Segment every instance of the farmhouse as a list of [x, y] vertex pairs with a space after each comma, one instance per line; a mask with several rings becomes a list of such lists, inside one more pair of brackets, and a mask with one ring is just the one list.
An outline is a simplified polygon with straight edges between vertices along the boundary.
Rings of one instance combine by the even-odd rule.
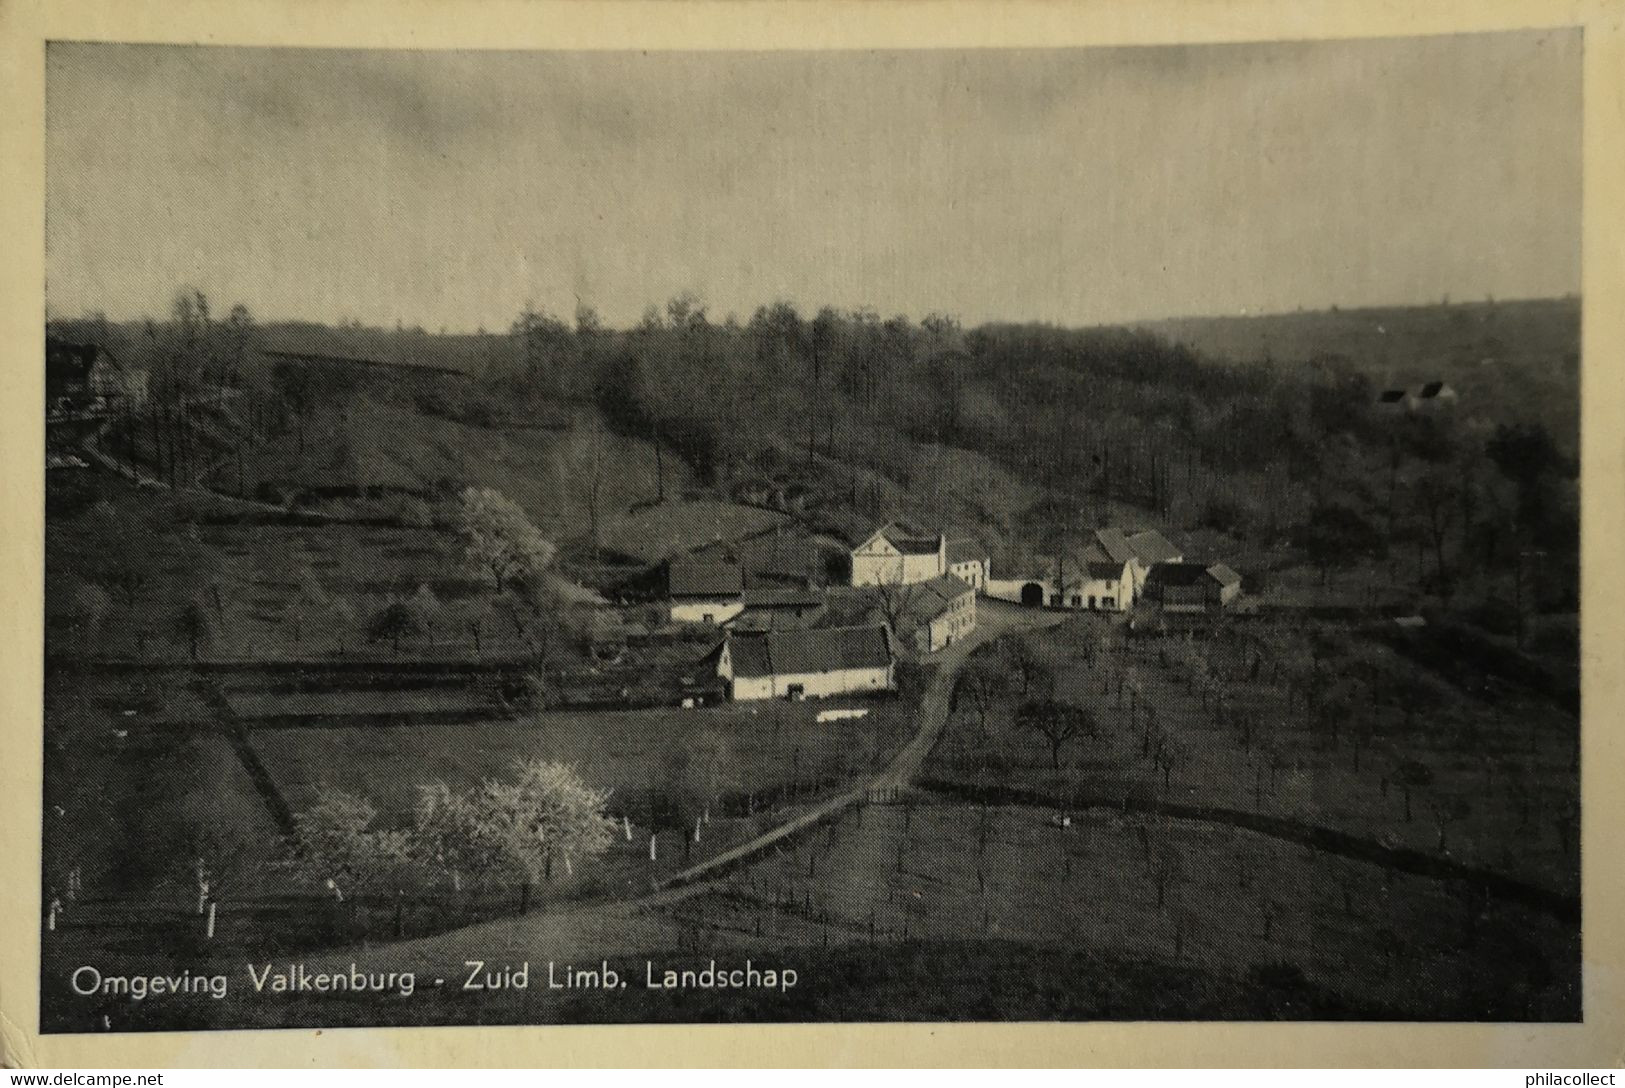
[[721, 624], [739, 615], [745, 608], [742, 569], [736, 565], [674, 558], [668, 566], [668, 592], [671, 622], [682, 624]]
[[948, 573], [962, 581], [974, 590], [979, 591], [985, 586], [990, 566], [989, 556], [975, 541], [966, 538], [947, 541], [947, 555]]
[[137, 407], [145, 402], [148, 386], [147, 371], [124, 366], [108, 351], [95, 343], [79, 344], [48, 337], [46, 355], [47, 405], [52, 412], [102, 412], [115, 409]]
[[1035, 607], [1047, 605], [1051, 607], [1119, 612], [1126, 611], [1133, 605], [1135, 590], [1135, 561], [1131, 558], [1115, 561], [1108, 558], [1087, 558], [1090, 549], [1086, 549], [1085, 556], [1068, 560], [1060, 573], [1065, 585], [1061, 587], [1053, 573], [1026, 578], [990, 579], [985, 592], [989, 597]]
[[971, 586], [954, 575], [949, 574], [912, 586], [898, 618], [898, 637], [909, 639], [917, 653], [930, 654], [944, 648], [973, 631], [976, 623], [976, 592]]
[[895, 656], [890, 629], [881, 625], [751, 633], [730, 633], [714, 654], [716, 674], [725, 683], [730, 698], [743, 701], [783, 697], [792, 699], [892, 690], [895, 680]]
[[1240, 592], [1241, 576], [1223, 563], [1178, 562], [1158, 565], [1148, 583], [1148, 597], [1160, 603], [1163, 610], [1169, 613], [1216, 612], [1229, 605]]
[[858, 586], [913, 584], [927, 581], [949, 572], [946, 540], [941, 534], [929, 535], [898, 522], [888, 522], [853, 549], [851, 585]]

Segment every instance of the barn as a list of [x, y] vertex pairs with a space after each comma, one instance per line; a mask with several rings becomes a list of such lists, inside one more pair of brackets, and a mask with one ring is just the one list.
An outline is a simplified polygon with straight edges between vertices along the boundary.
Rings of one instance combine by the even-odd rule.
[[673, 559], [668, 567], [668, 593], [671, 622], [681, 624], [721, 624], [736, 617], [744, 610], [743, 573], [739, 565], [696, 561], [685, 559]]
[[714, 660], [716, 674], [724, 683], [731, 698], [741, 701], [781, 698], [798, 699], [892, 690], [895, 683], [895, 653], [889, 628], [879, 625], [752, 633], [731, 633], [708, 660]]
[[1169, 613], [1197, 613], [1217, 611], [1229, 605], [1240, 592], [1242, 579], [1238, 573], [1222, 563], [1206, 564], [1195, 562], [1179, 562], [1159, 565], [1148, 580], [1148, 597], [1160, 603], [1163, 610]]

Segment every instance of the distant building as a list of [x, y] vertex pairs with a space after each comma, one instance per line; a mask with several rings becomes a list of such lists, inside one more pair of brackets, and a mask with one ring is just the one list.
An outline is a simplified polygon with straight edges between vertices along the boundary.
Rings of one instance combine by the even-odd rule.
[[913, 584], [930, 580], [948, 572], [946, 539], [940, 534], [928, 534], [898, 522], [889, 522], [853, 549], [851, 585], [858, 586]]
[[983, 590], [988, 577], [990, 565], [988, 554], [976, 542], [967, 538], [947, 541], [947, 561], [949, 573], [977, 591]]
[[947, 574], [926, 582], [915, 584], [910, 591], [898, 619], [898, 638], [909, 640], [915, 652], [923, 655], [934, 653], [965, 637], [976, 628], [976, 593], [973, 587], [955, 575]]
[[675, 559], [668, 564], [668, 595], [671, 622], [683, 624], [721, 624], [739, 615], [745, 608], [742, 570], [738, 565]]
[[889, 628], [881, 625], [751, 633], [730, 633], [709, 659], [714, 661], [716, 674], [725, 684], [730, 698], [741, 701], [781, 698], [793, 699], [888, 691], [894, 687], [896, 657]]
[[1443, 410], [1453, 407], [1458, 399], [1458, 393], [1444, 381], [1431, 381], [1421, 386], [1412, 399], [1412, 410], [1423, 412]]
[[1148, 580], [1147, 597], [1159, 603], [1164, 611], [1170, 613], [1202, 613], [1219, 611], [1230, 604], [1240, 592], [1242, 579], [1238, 573], [1222, 563], [1177, 562], [1159, 565]]
[[48, 412], [55, 414], [127, 410], [145, 404], [148, 390], [148, 376], [145, 370], [124, 366], [107, 350], [96, 344], [81, 344], [48, 337], [46, 355], [46, 391]]
[[1377, 402], [1379, 409], [1389, 412], [1430, 412], [1453, 407], [1459, 398], [1458, 394], [1447, 382], [1435, 380], [1423, 384], [1412, 391], [1404, 389], [1387, 389], [1378, 395]]

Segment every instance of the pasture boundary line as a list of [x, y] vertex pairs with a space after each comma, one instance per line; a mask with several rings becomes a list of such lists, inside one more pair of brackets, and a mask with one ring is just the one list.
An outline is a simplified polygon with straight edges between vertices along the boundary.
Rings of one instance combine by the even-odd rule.
[[1115, 798], [1088, 796], [1065, 801], [1036, 792], [1010, 787], [976, 787], [936, 780], [921, 781], [920, 788], [940, 794], [1001, 804], [1025, 804], [1069, 810], [1104, 809], [1152, 815], [1163, 815], [1195, 822], [1228, 826], [1390, 869], [1443, 880], [1455, 879], [1470, 883], [1498, 897], [1521, 903], [1566, 922], [1579, 922], [1582, 908], [1578, 899], [1495, 872], [1407, 848], [1391, 847], [1344, 832], [1268, 815], [1211, 806], [1198, 806], [1152, 800], [1125, 795]]
[[936, 745], [949, 716], [948, 701], [960, 669], [978, 647], [1009, 633], [1000, 626], [989, 625], [949, 648], [937, 662], [939, 666], [922, 695], [918, 707], [920, 722], [918, 730], [883, 769], [867, 781], [829, 799], [768, 832], [690, 868], [657, 881], [652, 885], [656, 893], [715, 880], [737, 865], [745, 863], [771, 847], [844, 813], [847, 809], [876, 797], [894, 798], [906, 788]]

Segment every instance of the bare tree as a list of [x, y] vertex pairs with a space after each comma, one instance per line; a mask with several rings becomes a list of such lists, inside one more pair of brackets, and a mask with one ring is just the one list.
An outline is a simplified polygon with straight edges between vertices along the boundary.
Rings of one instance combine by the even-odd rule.
[[1061, 752], [1067, 743], [1077, 737], [1093, 737], [1097, 735], [1097, 727], [1093, 716], [1083, 708], [1048, 700], [1032, 700], [1022, 704], [1016, 711], [1015, 722], [1019, 727], [1034, 731], [1041, 735], [1049, 746], [1053, 769], [1059, 770], [1061, 766]]

